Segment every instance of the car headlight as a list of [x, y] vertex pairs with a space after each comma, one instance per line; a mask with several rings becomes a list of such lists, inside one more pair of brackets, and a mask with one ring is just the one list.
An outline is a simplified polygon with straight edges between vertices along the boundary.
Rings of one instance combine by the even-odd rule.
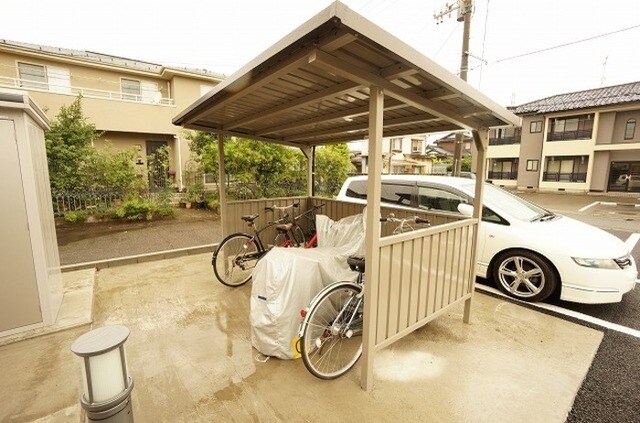
[[586, 267], [604, 269], [620, 269], [617, 263], [612, 259], [599, 259], [585, 258], [581, 258], [571, 257], [578, 265]]

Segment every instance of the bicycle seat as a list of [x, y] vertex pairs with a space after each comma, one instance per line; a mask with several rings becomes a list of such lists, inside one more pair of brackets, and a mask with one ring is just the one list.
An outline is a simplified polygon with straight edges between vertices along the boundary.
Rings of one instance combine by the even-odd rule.
[[365, 257], [355, 256], [352, 256], [348, 257], [347, 262], [351, 270], [354, 271], [361, 273], [365, 273]]
[[289, 223], [290, 224], [280, 224], [275, 226], [275, 229], [280, 232], [287, 232], [291, 229], [293, 225]]
[[257, 214], [253, 214], [255, 215], [245, 215], [241, 216], [241, 219], [247, 222], [253, 222], [259, 215]]

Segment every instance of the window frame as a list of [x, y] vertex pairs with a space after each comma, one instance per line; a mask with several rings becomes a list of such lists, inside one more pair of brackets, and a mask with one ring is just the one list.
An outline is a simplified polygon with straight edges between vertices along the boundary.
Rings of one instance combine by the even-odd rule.
[[[542, 133], [543, 129], [543, 121], [541, 120], [537, 120], [535, 121], [531, 121], [530, 124], [529, 132], [533, 134], [534, 133]], [[539, 128], [536, 130], [535, 128], [534, 130], [534, 125]]]
[[[539, 171], [539, 159], [527, 159], [526, 162], [526, 171], [530, 171], [534, 172]], [[532, 165], [536, 164], [535, 165], [535, 166]], [[531, 164], [532, 166], [529, 165]]]
[[[624, 136], [623, 140], [633, 140], [635, 137], [635, 133], [637, 125], [637, 120], [634, 118], [628, 118], [625, 124]], [[629, 137], [628, 134], [630, 125], [631, 123], [632, 127], [631, 135]]]
[[[134, 79], [130, 78], [120, 77], [120, 91], [122, 99], [125, 100], [140, 102], [142, 101], [142, 81], [138, 79]], [[123, 81], [133, 82], [137, 82], [138, 86], [138, 93], [136, 94], [131, 93], [127, 93], [123, 91]], [[130, 98], [129, 96], [134, 97]]]
[[[16, 69], [18, 80], [20, 84], [20, 88], [41, 90], [49, 91], [49, 87], [47, 67], [48, 66], [37, 63], [16, 60]], [[38, 67], [43, 68], [44, 72], [44, 82], [29, 80], [23, 78], [19, 68], [21, 64], [29, 66]], [[23, 81], [27, 81], [28, 84], [31, 84], [31, 86], [27, 85], [23, 85]]]

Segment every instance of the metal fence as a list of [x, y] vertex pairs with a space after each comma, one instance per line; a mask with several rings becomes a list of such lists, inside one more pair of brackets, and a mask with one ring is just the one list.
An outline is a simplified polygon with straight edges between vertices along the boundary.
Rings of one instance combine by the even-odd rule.
[[52, 196], [53, 210], [55, 216], [62, 216], [65, 212], [85, 210], [105, 210], [115, 207], [117, 200], [121, 199], [121, 194], [116, 192], [71, 192], [53, 195]]

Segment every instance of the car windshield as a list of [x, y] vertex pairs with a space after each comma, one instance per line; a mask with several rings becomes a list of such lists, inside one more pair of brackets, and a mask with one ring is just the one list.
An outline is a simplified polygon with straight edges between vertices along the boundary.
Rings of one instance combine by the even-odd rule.
[[[513, 217], [519, 220], [526, 221], [534, 221], [549, 216], [554, 216], [552, 213], [542, 208], [508, 192], [491, 184], [485, 184], [484, 197], [484, 202], [506, 212]], [[475, 184], [466, 184], [462, 187], [468, 194], [473, 195], [475, 191]]]

